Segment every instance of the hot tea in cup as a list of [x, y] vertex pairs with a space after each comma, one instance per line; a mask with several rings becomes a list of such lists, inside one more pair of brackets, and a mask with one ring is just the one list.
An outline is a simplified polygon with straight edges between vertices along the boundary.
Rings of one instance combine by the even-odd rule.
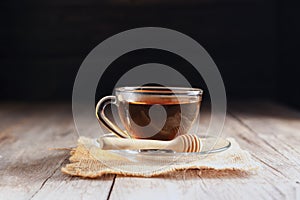
[[[168, 87], [156, 86], [151, 87], [146, 86], [141, 87], [123, 87], [115, 89], [115, 96], [108, 96], [103, 98], [97, 103], [96, 114], [99, 121], [112, 132], [121, 137], [128, 138], [143, 139], [166, 140], [171, 140], [180, 135], [187, 134], [197, 117], [199, 113], [202, 97], [202, 90], [195, 88]], [[104, 109], [110, 103], [115, 104], [118, 108], [118, 113], [125, 130], [121, 129], [112, 122], [105, 116]]]

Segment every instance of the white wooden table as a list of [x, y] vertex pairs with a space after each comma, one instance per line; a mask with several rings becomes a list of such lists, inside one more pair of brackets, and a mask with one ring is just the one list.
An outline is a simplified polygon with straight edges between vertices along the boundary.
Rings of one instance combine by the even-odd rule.
[[236, 138], [242, 148], [250, 151], [256, 161], [262, 163], [263, 169], [250, 176], [243, 176], [236, 174], [225, 174], [217, 178], [205, 173], [201, 173], [197, 170], [179, 172], [172, 176], [164, 176], [153, 178], [137, 178], [108, 175], [94, 180], [68, 176], [60, 172], [60, 167], [68, 162], [68, 152], [60, 151], [48, 151], [50, 147], [75, 146], [77, 137], [74, 127], [71, 112], [71, 106], [62, 104], [48, 104], [48, 105], [5, 103], [0, 104], [0, 200], [13, 199], [114, 199], [202, 199], [300, 199], [300, 112], [282, 105], [266, 102], [233, 103], [229, 105], [228, 113], [223, 136]]

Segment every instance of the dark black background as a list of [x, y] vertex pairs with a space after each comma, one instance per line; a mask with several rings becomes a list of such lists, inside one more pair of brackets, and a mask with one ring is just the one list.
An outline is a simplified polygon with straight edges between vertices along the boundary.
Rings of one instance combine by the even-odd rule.
[[[275, 1], [263, 0], [203, 0], [199, 1], [169, 0], [100, 0], [43, 0], [7, 1], [1, 2], [0, 61], [1, 66], [0, 79], [0, 98], [4, 101], [71, 101], [73, 83], [78, 69], [85, 56], [97, 45], [102, 41], [115, 34], [133, 28], [151, 26], [170, 28], [186, 34], [198, 41], [210, 54], [218, 66], [223, 78], [229, 99], [239, 99], [268, 98], [295, 106], [300, 108], [299, 74], [300, 70], [298, 62], [300, 41], [300, 6], [291, 0], [279, 0]], [[177, 63], [189, 75], [188, 64], [170, 56], [162, 56], [163, 52], [147, 51], [138, 53], [134, 56], [121, 58], [108, 70], [107, 74], [115, 79], [107, 78], [102, 78], [100, 85], [107, 86], [102, 95], [110, 94], [110, 85], [119, 76], [122, 66], [129, 66], [153, 60], [171, 65]], [[204, 87], [196, 75], [189, 77], [194, 87]]]

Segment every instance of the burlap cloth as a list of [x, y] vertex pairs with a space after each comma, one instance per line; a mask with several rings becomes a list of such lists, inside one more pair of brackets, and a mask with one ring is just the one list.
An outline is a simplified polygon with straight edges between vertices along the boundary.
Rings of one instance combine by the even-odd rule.
[[225, 151], [204, 156], [173, 157], [157, 156], [144, 156], [134, 155], [130, 156], [130, 154], [123, 155], [118, 153], [112, 153], [112, 152], [99, 149], [94, 139], [80, 137], [76, 148], [72, 149], [70, 153], [71, 155], [69, 159], [70, 163], [61, 168], [62, 172], [70, 175], [83, 177], [96, 178], [106, 174], [115, 174], [127, 176], [132, 176], [149, 177], [172, 173], [176, 171], [183, 170], [194, 169], [205, 170], [210, 169], [213, 173], [225, 171], [234, 173], [237, 171], [246, 172], [246, 173], [255, 171], [259, 166], [251, 157], [251, 155], [246, 151], [241, 149], [237, 142], [232, 138], [228, 138], [231, 143], [231, 147]]

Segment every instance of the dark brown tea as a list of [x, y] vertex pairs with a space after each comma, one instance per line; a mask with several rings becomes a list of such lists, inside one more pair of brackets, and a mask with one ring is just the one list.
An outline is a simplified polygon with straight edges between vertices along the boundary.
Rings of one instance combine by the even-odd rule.
[[126, 129], [132, 137], [139, 139], [171, 140], [175, 138], [178, 135], [186, 134], [191, 127], [197, 116], [199, 112], [200, 105], [200, 101], [190, 100], [188, 97], [179, 101], [178, 101], [176, 97], [155, 97], [151, 96], [149, 97], [145, 97], [136, 101], [131, 102], [127, 101], [119, 101], [119, 114], [122, 122]]

